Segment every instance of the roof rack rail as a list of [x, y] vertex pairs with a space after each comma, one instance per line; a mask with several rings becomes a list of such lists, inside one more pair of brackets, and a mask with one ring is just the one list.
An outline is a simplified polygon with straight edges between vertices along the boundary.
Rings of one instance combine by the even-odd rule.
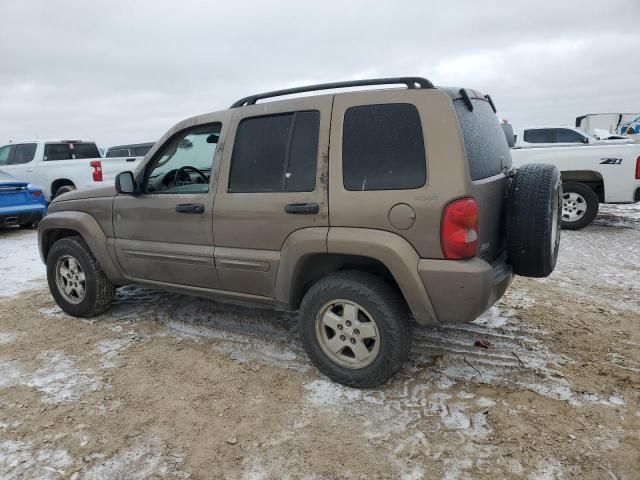
[[315, 91], [374, 85], [381, 85], [404, 84], [409, 89], [421, 88], [422, 89], [430, 89], [435, 88], [432, 82], [422, 77], [392, 77], [388, 78], [378, 78], [319, 84], [280, 90], [252, 95], [240, 99], [233, 103], [230, 108], [235, 108], [247, 105], [253, 105], [259, 100], [268, 98]]

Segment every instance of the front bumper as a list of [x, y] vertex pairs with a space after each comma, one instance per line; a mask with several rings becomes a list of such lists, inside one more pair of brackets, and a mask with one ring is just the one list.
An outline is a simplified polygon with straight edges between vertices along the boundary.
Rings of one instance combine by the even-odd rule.
[[473, 321], [497, 301], [505, 292], [513, 280], [513, 272], [504, 255], [492, 264], [478, 258], [457, 261], [451, 260], [442, 260], [420, 259], [418, 266], [418, 271], [424, 286], [428, 294], [437, 317], [440, 323], [460, 323]]

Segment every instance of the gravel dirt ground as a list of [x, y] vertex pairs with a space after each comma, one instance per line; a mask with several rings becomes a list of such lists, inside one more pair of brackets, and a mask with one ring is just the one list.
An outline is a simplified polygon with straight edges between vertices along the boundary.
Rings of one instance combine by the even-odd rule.
[[550, 278], [541, 280], [518, 278], [504, 299], [473, 324], [417, 329], [409, 362], [389, 384], [374, 390], [354, 390], [330, 382], [311, 367], [298, 343], [295, 316], [132, 287], [120, 288], [112, 310], [92, 320], [80, 320], [64, 315], [50, 297], [38, 257], [35, 232], [0, 230], [0, 478], [144, 479], [148, 478], [235, 479], [299, 478], [316, 479], [464, 479], [468, 478], [585, 479], [640, 479], [640, 206], [604, 206], [598, 219], [583, 231], [564, 231], [558, 268]]

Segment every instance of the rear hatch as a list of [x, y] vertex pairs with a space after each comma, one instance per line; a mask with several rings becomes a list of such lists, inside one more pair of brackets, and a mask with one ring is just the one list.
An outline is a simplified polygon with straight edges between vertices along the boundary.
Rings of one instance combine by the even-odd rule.
[[488, 98], [475, 91], [465, 90], [465, 95], [453, 102], [462, 131], [472, 183], [470, 195], [476, 200], [478, 207], [478, 256], [491, 264], [505, 251], [504, 221], [506, 206], [505, 198], [508, 181], [502, 170], [511, 168], [511, 157], [505, 134]]

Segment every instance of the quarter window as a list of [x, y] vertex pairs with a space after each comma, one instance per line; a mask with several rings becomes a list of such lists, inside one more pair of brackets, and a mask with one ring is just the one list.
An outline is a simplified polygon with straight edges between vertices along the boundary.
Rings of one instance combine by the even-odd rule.
[[244, 192], [298, 192], [313, 191], [315, 186], [320, 117], [319, 111], [302, 111], [284, 114], [243, 119], [238, 126], [233, 150], [229, 180], [228, 191], [233, 193]]
[[416, 107], [410, 104], [400, 103], [396, 104], [381, 104], [351, 107], [345, 112], [342, 155], [343, 181], [345, 189], [353, 191], [374, 190], [389, 190], [412, 189], [422, 187], [426, 181], [426, 163], [424, 143], [420, 118]]

